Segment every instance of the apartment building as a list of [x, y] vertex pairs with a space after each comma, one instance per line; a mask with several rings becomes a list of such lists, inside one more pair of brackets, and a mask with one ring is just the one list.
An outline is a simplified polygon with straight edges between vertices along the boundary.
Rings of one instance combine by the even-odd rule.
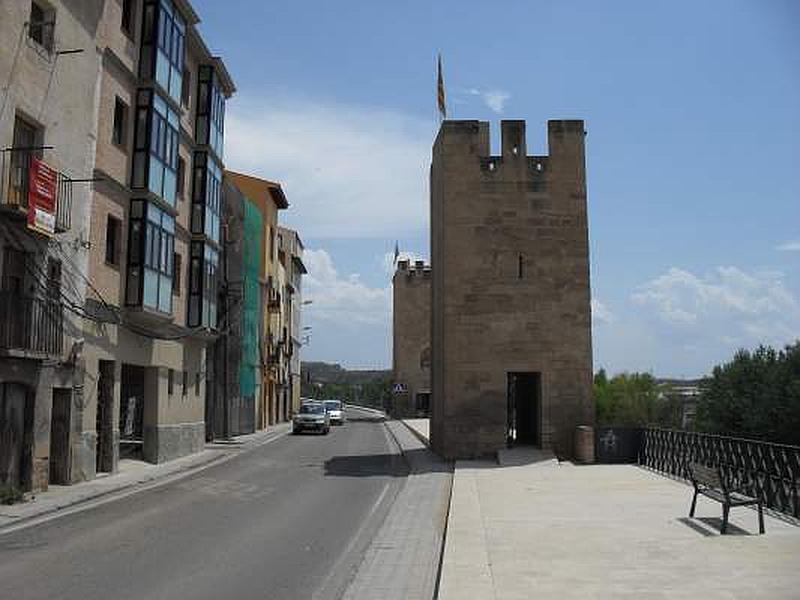
[[92, 170], [95, 154], [97, 99], [101, 60], [94, 44], [104, 5], [102, 1], [52, 0], [0, 3], [0, 148], [0, 484], [33, 491], [45, 490], [49, 483], [67, 483], [82, 475], [71, 470], [71, 461], [81, 463], [93, 442], [77, 424], [87, 413], [92, 397], [92, 381], [81, 354], [84, 302], [88, 282], [87, 269]]
[[281, 347], [284, 361], [284, 367], [287, 371], [285, 375], [288, 385], [289, 413], [292, 414], [299, 409], [301, 396], [301, 363], [300, 352], [304, 339], [301, 315], [303, 303], [302, 294], [302, 276], [306, 274], [307, 270], [303, 262], [303, 254], [304, 246], [298, 233], [294, 230], [283, 227], [278, 227], [278, 255], [285, 274], [285, 285], [284, 304], [282, 308], [285, 331], [284, 342]]
[[159, 463], [202, 449], [205, 439], [206, 346], [219, 334], [217, 284], [219, 274], [221, 194], [225, 103], [236, 89], [221, 59], [211, 54], [196, 28], [199, 18], [186, 0], [107, 0], [96, 40], [103, 58], [100, 78], [95, 179], [89, 238], [89, 279], [94, 283], [87, 293], [83, 356], [90, 385], [81, 425], [88, 449], [73, 468], [73, 480], [92, 478], [98, 471], [115, 471], [121, 455]]
[[[279, 211], [288, 208], [289, 204], [281, 186], [276, 182], [228, 170], [225, 174], [226, 180], [236, 187], [257, 210], [258, 215], [245, 216], [245, 230], [250, 231], [260, 227], [260, 273], [261, 309], [258, 320], [259, 344], [259, 395], [256, 401], [256, 428], [260, 429], [287, 420], [290, 414], [290, 371], [286, 352], [289, 336], [286, 317], [287, 279], [286, 259], [280, 259], [278, 216]], [[245, 265], [249, 261], [245, 256]]]

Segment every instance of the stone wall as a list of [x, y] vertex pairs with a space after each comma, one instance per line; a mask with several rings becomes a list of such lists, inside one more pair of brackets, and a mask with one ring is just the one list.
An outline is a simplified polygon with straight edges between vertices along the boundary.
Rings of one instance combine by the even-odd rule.
[[584, 157], [584, 126], [582, 121], [548, 121], [548, 156], [527, 156], [524, 121], [502, 121], [502, 155], [490, 155], [489, 123], [474, 121], [444, 121], [434, 144], [431, 174], [431, 241], [433, 272], [432, 307], [432, 371], [433, 391], [431, 439], [435, 451], [448, 458], [490, 455], [507, 444], [509, 373], [539, 373], [538, 444], [570, 456], [573, 432], [578, 424], [593, 424], [589, 256]]
[[405, 391], [393, 393], [390, 411], [395, 417], [417, 416], [417, 394], [422, 393], [430, 393], [430, 315], [431, 291], [431, 268], [421, 260], [412, 265], [401, 259], [393, 278], [393, 383], [404, 385]]

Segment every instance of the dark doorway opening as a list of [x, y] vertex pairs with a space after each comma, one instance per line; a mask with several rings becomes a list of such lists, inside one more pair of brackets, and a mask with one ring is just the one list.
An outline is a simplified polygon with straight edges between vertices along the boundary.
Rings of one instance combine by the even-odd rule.
[[99, 370], [96, 421], [96, 472], [112, 472], [114, 467], [113, 428], [114, 383], [115, 375], [115, 362], [102, 360], [99, 363]]
[[121, 390], [119, 427], [120, 433], [120, 458], [134, 458], [143, 461], [143, 425], [145, 378], [145, 368], [140, 366], [123, 364], [121, 374]]
[[516, 372], [508, 374], [508, 387], [507, 398], [508, 402], [507, 441], [509, 447], [516, 445], [527, 445], [540, 446], [541, 373], [536, 372]]
[[429, 415], [430, 409], [430, 392], [420, 392], [416, 394], [415, 405], [416, 415], [421, 417]]
[[1, 383], [0, 388], [0, 484], [12, 486], [20, 490], [27, 491], [31, 489], [32, 481], [33, 417], [33, 395], [27, 386], [17, 383]]
[[52, 404], [50, 442], [49, 471], [49, 480], [51, 484], [66, 485], [70, 483], [70, 447], [72, 390], [68, 388], [52, 388]]

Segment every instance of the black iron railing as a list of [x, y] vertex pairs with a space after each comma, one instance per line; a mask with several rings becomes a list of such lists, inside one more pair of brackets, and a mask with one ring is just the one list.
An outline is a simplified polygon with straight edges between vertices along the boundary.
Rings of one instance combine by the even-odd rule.
[[[4, 148], [0, 154], [0, 206], [11, 208], [24, 215], [28, 213], [30, 190], [30, 171], [32, 159], [41, 155], [41, 148], [12, 148]], [[71, 228], [71, 214], [73, 181], [63, 173], [57, 172], [57, 187], [55, 225], [55, 232], [64, 232]]]
[[724, 436], [683, 431], [646, 428], [643, 432], [639, 463], [654, 470], [683, 479], [687, 478], [687, 464], [693, 462], [720, 467], [733, 485], [742, 487], [747, 494], [759, 497], [765, 505], [775, 510], [800, 518], [800, 447], [776, 444]]
[[15, 292], [0, 291], [0, 348], [7, 350], [16, 350], [51, 356], [60, 356], [63, 351], [63, 335], [64, 317], [63, 306], [55, 300], [24, 296]]

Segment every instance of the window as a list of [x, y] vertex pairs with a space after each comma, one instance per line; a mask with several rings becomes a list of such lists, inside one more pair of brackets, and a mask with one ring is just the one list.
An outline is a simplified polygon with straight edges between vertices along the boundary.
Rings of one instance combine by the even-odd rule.
[[180, 296], [180, 287], [182, 271], [182, 255], [175, 253], [173, 259], [174, 268], [173, 285], [173, 294]]
[[181, 98], [184, 63], [186, 26], [183, 18], [170, 0], [146, 0], [144, 6], [143, 31], [140, 60], [140, 77], [147, 79], [154, 79], [169, 96], [177, 103]]
[[107, 219], [106, 232], [105, 263], [112, 265], [119, 265], [119, 260], [121, 221], [114, 216], [108, 215]]
[[22, 293], [24, 284], [26, 265], [28, 260], [28, 254], [22, 251], [9, 247], [5, 247], [4, 250], [2, 280], [0, 282], [0, 287], [5, 291], [9, 291], [18, 294]]
[[124, 146], [127, 140], [127, 130], [128, 108], [127, 104], [118, 97], [116, 97], [113, 118], [112, 142], [117, 145]]
[[196, 143], [209, 146], [221, 161], [223, 157], [224, 118], [225, 108], [225, 97], [214, 69], [209, 66], [201, 66], [199, 70], [198, 85], [196, 129]]
[[183, 198], [185, 187], [185, 162], [183, 158], [179, 156], [178, 159], [177, 172], [177, 176], [176, 193], [178, 198], [181, 199]]
[[188, 327], [200, 327], [215, 329], [218, 322], [217, 303], [218, 287], [219, 253], [215, 248], [206, 243], [194, 241], [191, 245], [189, 292], [189, 308], [187, 321]]
[[126, 304], [146, 307], [168, 314], [172, 312], [173, 262], [174, 255], [175, 219], [152, 203], [141, 200], [132, 200], [131, 205]]
[[195, 394], [196, 396], [200, 396], [201, 381], [201, 374], [198, 370], [195, 375]]
[[134, 39], [134, 34], [133, 26], [134, 22], [134, 0], [122, 0], [121, 15], [121, 29], [129, 38]]
[[171, 206], [175, 206], [177, 189], [179, 130], [179, 119], [177, 114], [160, 95], [150, 90], [140, 89], [137, 95], [136, 124], [133, 165], [132, 188], [149, 190], [161, 198]]
[[62, 263], [61, 261], [52, 257], [48, 257], [47, 262], [47, 283], [46, 287], [47, 293], [47, 297], [51, 300], [58, 302], [61, 298]]
[[191, 227], [192, 233], [204, 235], [210, 240], [220, 243], [220, 220], [221, 202], [222, 170], [214, 158], [207, 152], [195, 152]]
[[16, 115], [14, 123], [13, 140], [13, 147], [10, 153], [10, 161], [9, 184], [7, 192], [9, 204], [15, 204], [22, 207], [28, 207], [29, 177], [29, 168], [32, 157], [42, 158], [43, 129]]
[[181, 95], [181, 105], [185, 107], [189, 106], [190, 93], [191, 81], [191, 74], [189, 70], [184, 68], [183, 73]]
[[51, 9], [46, 9], [41, 3], [33, 1], [31, 5], [30, 19], [28, 25], [28, 36], [49, 52], [52, 52], [53, 46], [55, 19], [55, 12]]
[[168, 368], [168, 395], [173, 395], [174, 391], [174, 372], [172, 368]]
[[182, 396], [186, 397], [188, 394], [188, 373], [185, 369], [182, 373]]

